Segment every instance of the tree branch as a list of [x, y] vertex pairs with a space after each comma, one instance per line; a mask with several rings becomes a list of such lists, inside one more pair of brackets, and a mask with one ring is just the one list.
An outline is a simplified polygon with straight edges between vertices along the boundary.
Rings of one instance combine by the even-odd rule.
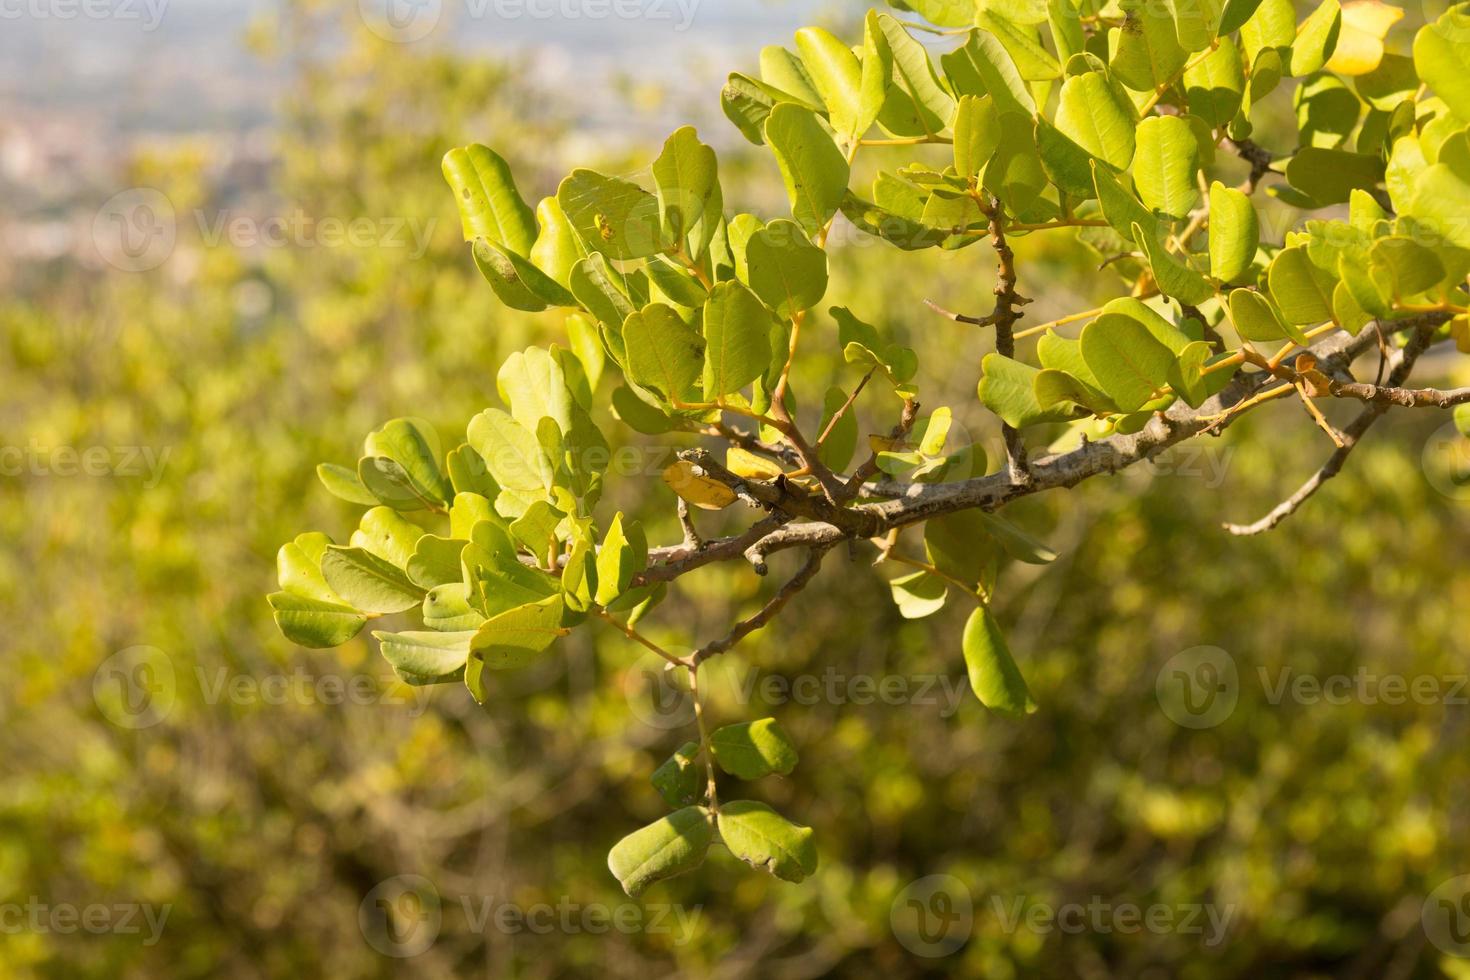
[[752, 632], [761, 628], [779, 613], [786, 603], [812, 579], [820, 568], [822, 559], [833, 544], [814, 544], [811, 549], [806, 563], [766, 604], [760, 611], [753, 616], [736, 624], [729, 634], [718, 640], [712, 641], [694, 652], [689, 659], [695, 668], [705, 660], [730, 649]]
[[[1369, 400], [1371, 404], [1340, 432], [1340, 443], [1323, 466], [1289, 497], [1260, 519], [1250, 524], [1227, 523], [1221, 526], [1233, 535], [1244, 536], [1259, 534], [1273, 529], [1294, 513], [1328, 481], [1337, 475], [1350, 454], [1370, 427], [1396, 403], [1391, 400]], [[1401, 351], [1397, 352], [1396, 361], [1388, 380], [1390, 385], [1399, 386], [1406, 380], [1419, 357], [1429, 345], [1430, 330], [1422, 327]], [[1362, 385], [1369, 389], [1377, 386]]]
[[[810, 547], [879, 536], [892, 529], [967, 509], [993, 510], [1014, 499], [1052, 489], [1074, 486], [1094, 476], [1114, 473], [1155, 456], [1207, 430], [1220, 432], [1245, 412], [1221, 418], [1280, 380], [1270, 372], [1242, 373], [1195, 410], [1181, 401], [1157, 414], [1138, 432], [1088, 442], [1069, 452], [1052, 454], [1029, 462], [1030, 481], [1024, 485], [1013, 482], [1006, 471], [952, 483], [921, 484], [885, 483], [878, 485], [888, 500], [836, 508], [819, 495], [802, 493], [787, 482], [744, 481], [753, 496], [773, 512], [741, 534], [705, 542], [704, 549], [692, 552], [682, 547], [651, 549], [649, 567], [639, 578], [639, 584], [671, 580], [708, 563], [746, 557], [760, 570], [767, 555], [793, 547]], [[1376, 335], [1366, 330], [1355, 337], [1341, 333], [1282, 362], [1289, 366], [1302, 356], [1312, 356], [1315, 368], [1330, 377], [1345, 371], [1355, 359], [1376, 346]], [[1419, 328], [1427, 346], [1433, 335], [1426, 329], [1448, 321], [1448, 313], [1429, 313], [1387, 323], [1390, 333]], [[866, 488], [861, 484], [853, 488], [853, 497]], [[805, 518], [805, 523], [790, 524], [795, 517]]]

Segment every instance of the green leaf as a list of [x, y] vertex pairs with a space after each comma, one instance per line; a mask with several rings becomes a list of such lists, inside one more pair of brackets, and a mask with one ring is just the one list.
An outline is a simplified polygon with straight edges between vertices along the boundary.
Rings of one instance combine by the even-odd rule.
[[1135, 411], [1154, 397], [1154, 392], [1167, 383], [1169, 371], [1175, 356], [1139, 321], [1121, 314], [1105, 313], [1084, 327], [1080, 339], [1082, 355], [1102, 388], [1125, 413]]
[[742, 779], [750, 780], [774, 773], [785, 775], [793, 770], [798, 760], [797, 752], [789, 737], [774, 718], [764, 718], [756, 721], [725, 726], [710, 734], [709, 744], [716, 762], [725, 772]]
[[1433, 250], [1412, 238], [1396, 235], [1378, 239], [1371, 248], [1369, 254], [1369, 263], [1393, 284], [1395, 299], [1403, 300], [1427, 291], [1445, 280], [1447, 274], [1443, 264]]
[[573, 401], [563, 370], [551, 353], [543, 348], [531, 347], [521, 351], [513, 352], [506, 358], [497, 374], [496, 383], [498, 394], [510, 408], [512, 417], [529, 431], [533, 431], [542, 418], [552, 418], [564, 433], [571, 428]]
[[1203, 276], [1168, 252], [1159, 238], [1157, 231], [1151, 234], [1141, 225], [1135, 224], [1133, 238], [1144, 250], [1157, 286], [1162, 294], [1176, 299], [1185, 304], [1194, 305], [1204, 302], [1213, 296], [1213, 290]]
[[406, 570], [418, 540], [424, 533], [422, 528], [400, 516], [395, 510], [379, 505], [362, 514], [358, 530], [353, 533], [349, 544], [366, 550], [400, 569]]
[[1256, 213], [1248, 196], [1239, 190], [1228, 188], [1218, 181], [1211, 183], [1209, 199], [1209, 250], [1211, 275], [1222, 282], [1229, 283], [1239, 278], [1250, 267], [1259, 243], [1259, 225]]
[[679, 317], [671, 307], [661, 304], [650, 304], [629, 317], [624, 325], [623, 336], [627, 351], [627, 374], [630, 381], [658, 394], [668, 403], [697, 401], [704, 356], [702, 336]]
[[1174, 391], [1192, 408], [1197, 408], [1212, 394], [1211, 379], [1203, 374], [1202, 370], [1213, 354], [1211, 345], [1203, 340], [1191, 342], [1179, 353], [1170, 373], [1169, 382]]
[[1255, 11], [1240, 29], [1240, 38], [1247, 62], [1257, 65], [1258, 54], [1267, 49], [1281, 49], [1285, 54], [1296, 38], [1296, 20], [1293, 0], [1257, 0]]
[[920, 571], [913, 574], [900, 577], [889, 582], [895, 604], [903, 617], [907, 619], [924, 618], [940, 610], [944, 605], [947, 598], [947, 586], [942, 578], [925, 571]]
[[1187, 62], [1188, 54], [1179, 44], [1175, 27], [1166, 5], [1138, 0], [1127, 0], [1122, 6], [1126, 12], [1126, 22], [1114, 37], [1114, 53], [1109, 64], [1110, 70], [1130, 89], [1140, 92], [1151, 92], [1171, 82]]
[[327, 584], [351, 606], [363, 612], [384, 614], [400, 612], [418, 604], [424, 596], [424, 590], [413, 584], [404, 571], [364, 549], [333, 546], [326, 549], [322, 559], [322, 573]]
[[1014, 113], [1029, 117], [1036, 112], [1036, 104], [1030, 90], [1010, 55], [998, 39], [987, 32], [972, 31], [962, 47], [941, 57], [941, 61], [954, 91], [959, 95], [990, 96], [1001, 114]]
[[917, 357], [911, 349], [895, 344], [884, 344], [873, 326], [859, 319], [845, 307], [829, 307], [829, 313], [837, 321], [839, 330], [838, 340], [844, 351], [844, 359], [849, 363], [876, 366], [901, 397], [912, 397], [916, 390], [908, 384], [917, 370]]
[[1294, 107], [1302, 145], [1327, 148], [1341, 147], [1357, 124], [1362, 108], [1358, 95], [1336, 76], [1323, 73], [1304, 80], [1294, 93]]
[[552, 278], [534, 266], [531, 262], [484, 238], [477, 238], [473, 244], [473, 256], [476, 266], [503, 304], [512, 309], [529, 312], [538, 312], [550, 305], [568, 307], [577, 305], [574, 296]]
[[571, 224], [566, 217], [555, 197], [546, 197], [539, 202], [536, 209], [536, 219], [540, 230], [529, 254], [530, 262], [562, 286], [570, 288], [570, 271], [586, 254]]
[[984, 405], [1010, 425], [1018, 429], [1043, 422], [1064, 421], [1075, 416], [1072, 412], [1057, 408], [1043, 409], [1037, 400], [1034, 387], [1038, 369], [1017, 360], [992, 353], [982, 359], [982, 376], [978, 388], [978, 397]]
[[741, 283], [732, 281], [716, 285], [711, 291], [703, 311], [704, 350], [703, 385], [705, 401], [712, 401], [740, 389], [761, 375], [770, 363], [770, 313], [757, 296]]
[[[494, 615], [478, 628], [470, 643], [470, 666], [465, 679], [470, 682], [470, 670], [480, 666], [496, 670], [522, 667], [567, 631], [561, 625], [564, 609], [563, 597], [559, 594]], [[476, 677], [470, 688], [477, 701], [484, 703], [483, 678]]]
[[1041, 45], [1037, 31], [1033, 28], [1020, 25], [982, 5], [976, 20], [977, 26], [995, 36], [1006, 50], [1023, 80], [1035, 82], [1055, 79], [1061, 77], [1061, 69], [1055, 57]]
[[[448, 502], [452, 492], [439, 467], [439, 440], [432, 427], [422, 421], [413, 419], [395, 419], [368, 435], [364, 444], [365, 460], [359, 462], [359, 478], [383, 503], [401, 510], [409, 510], [440, 506]], [[382, 460], [388, 460], [393, 466], [384, 466]], [[371, 462], [365, 469], [363, 462]]]
[[1002, 547], [1011, 558], [1024, 563], [1038, 565], [1048, 564], [1056, 559], [1057, 553], [1048, 546], [1001, 516], [984, 511], [976, 511], [978, 516], [988, 532]]
[[[1120, 170], [1128, 167], [1134, 156], [1136, 116], [1131, 103], [1102, 72], [1092, 71], [1070, 77], [1063, 84], [1055, 120], [1056, 128], [1093, 156]], [[1085, 179], [1091, 184], [1090, 172]]]
[[[1403, 211], [1414, 218], [1424, 232], [1447, 244], [1463, 248], [1470, 248], [1470, 223], [1466, 217], [1470, 212], [1470, 168], [1441, 161], [1414, 174], [1410, 201]], [[1411, 140], [1401, 139], [1397, 146], [1405, 146]]]
[[557, 530], [567, 515], [544, 500], [537, 500], [530, 505], [523, 514], [510, 524], [511, 537], [526, 549], [542, 567], [551, 567], [560, 549], [560, 541]]
[[1336, 47], [1341, 28], [1342, 16], [1339, 0], [1323, 0], [1298, 27], [1292, 46], [1288, 72], [1292, 77], [1301, 77], [1320, 70], [1331, 57]]
[[[647, 435], [658, 435], [672, 431], [677, 427], [675, 421], [662, 409], [650, 403], [627, 386], [620, 386], [613, 391], [611, 399], [613, 415], [635, 431]], [[649, 400], [657, 397], [649, 393]]]
[[425, 597], [422, 607], [422, 615], [426, 626], [437, 631], [450, 632], [476, 630], [486, 618], [468, 603], [469, 591], [466, 584], [461, 581], [438, 586], [430, 590]]
[[850, 173], [849, 164], [816, 114], [810, 110], [791, 103], [782, 103], [774, 108], [765, 124], [765, 134], [779, 165], [791, 204], [793, 217], [811, 235], [819, 234], [839, 208], [846, 193]]
[[1465, 30], [1465, 13], [1459, 7], [1447, 10], [1433, 23], [1421, 27], [1415, 37], [1413, 47], [1414, 68], [1419, 78], [1463, 121], [1470, 122], [1470, 33]]
[[1229, 299], [1230, 318], [1237, 332], [1243, 339], [1256, 342], [1268, 342], [1288, 338], [1292, 330], [1281, 317], [1275, 305], [1266, 297], [1250, 289], [1236, 289], [1231, 292]]
[[952, 127], [954, 135], [953, 153], [956, 171], [960, 177], [972, 180], [984, 169], [1000, 142], [1000, 120], [993, 101], [989, 96], [964, 95], [958, 101]]
[[669, 137], [652, 168], [656, 187], [662, 240], [668, 242], [682, 242], [690, 261], [700, 259], [723, 218], [723, 197], [718, 177], [718, 165], [714, 150], [700, 141], [693, 126], [684, 126]]
[[862, 85], [863, 81], [862, 67], [857, 56], [850, 47], [829, 32], [819, 27], [803, 27], [796, 32], [795, 39], [797, 50], [822, 103], [826, 106], [831, 124], [838, 134], [850, 140], [860, 136], [872, 122], [877, 112], [877, 106], [861, 127], [864, 113]]
[[[875, 19], [877, 30], [873, 36], [875, 45], [891, 68], [896, 84], [890, 92], [888, 104], [897, 106], [903, 117], [913, 119], [923, 131], [931, 135], [938, 134], [952, 117], [954, 109], [953, 99], [940, 81], [925, 47], [913, 38], [897, 20], [885, 13], [878, 13]], [[880, 119], [887, 126], [892, 119], [886, 105]]]
[[1309, 197], [1317, 207], [1347, 202], [1354, 189], [1373, 189], [1384, 178], [1385, 170], [1383, 161], [1375, 154], [1364, 154], [1318, 147], [1303, 147], [1287, 164], [1285, 172], [1288, 183]]
[[951, 578], [977, 589], [993, 580], [1002, 551], [977, 509], [947, 514], [930, 520], [924, 524], [925, 551], [931, 563], [940, 571]]
[[971, 687], [983, 705], [1007, 717], [1019, 717], [1034, 712], [1037, 707], [994, 619], [988, 608], [981, 605], [970, 615], [963, 632], [962, 645]]
[[622, 353], [621, 329], [626, 317], [636, 310], [626, 289], [629, 279], [612, 269], [603, 255], [597, 254], [580, 261], [574, 266], [569, 278], [571, 290], [580, 304], [614, 335], [616, 342], [610, 345], [615, 359], [620, 358]]
[[319, 649], [334, 647], [346, 642], [358, 633], [366, 623], [367, 617], [350, 606], [281, 590], [268, 596], [276, 625], [287, 639], [304, 647]]
[[379, 641], [382, 654], [398, 675], [410, 684], [429, 684], [449, 682], [459, 678], [468, 659], [470, 641], [476, 634], [472, 631], [451, 632], [411, 631], [399, 633], [374, 632], [373, 636]]
[[750, 142], [756, 145], [764, 145], [764, 124], [770, 113], [783, 94], [771, 87], [744, 74], [732, 72], [721, 92], [721, 107], [726, 116]]
[[1311, 262], [1306, 247], [1299, 246], [1282, 250], [1272, 261], [1267, 276], [1270, 292], [1287, 324], [1303, 325], [1320, 323], [1333, 318], [1332, 297], [1337, 280]]
[[623, 838], [609, 853], [608, 867], [630, 897], [636, 897], [654, 882], [690, 871], [703, 863], [713, 836], [709, 812], [702, 807], [690, 806], [679, 810]]
[[827, 259], [825, 251], [813, 245], [795, 223], [786, 219], [776, 219], [753, 234], [746, 245], [746, 254], [748, 283], [756, 295], [782, 319], [789, 319], [796, 313], [814, 306], [825, 294], [828, 282]]
[[379, 499], [363, 484], [356, 471], [336, 464], [324, 463], [318, 465], [316, 472], [321, 482], [329, 492], [341, 499], [351, 503], [370, 506], [379, 503]]
[[1045, 409], [1067, 404], [1080, 406], [1095, 415], [1102, 416], [1117, 412], [1117, 406], [1101, 391], [1078, 378], [1060, 369], [1044, 368], [1036, 376], [1033, 387], [1038, 404]]
[[643, 572], [647, 564], [647, 546], [646, 537], [640, 523], [630, 521], [625, 527], [622, 513], [618, 513], [606, 533], [596, 558], [597, 585], [596, 600], [600, 605], [606, 606], [628, 590], [636, 577]]
[[326, 583], [320, 571], [320, 563], [325, 549], [333, 543], [328, 536], [319, 532], [308, 532], [299, 535], [292, 541], [282, 546], [277, 552], [277, 570], [279, 587], [285, 592], [330, 603], [340, 603], [341, 599]]
[[1093, 175], [1096, 192], [1105, 220], [1128, 242], [1134, 241], [1134, 226], [1141, 226], [1149, 237], [1157, 236], [1158, 219], [1149, 211], [1104, 167], [1094, 164]]
[[853, 123], [853, 138], [859, 138], [868, 131], [879, 116], [892, 90], [893, 63], [892, 50], [883, 34], [875, 11], [870, 10], [865, 18], [859, 85], [859, 93]]
[[1183, 118], [1176, 116], [1151, 116], [1138, 123], [1133, 170], [1136, 186], [1144, 204], [1156, 212], [1175, 219], [1184, 219], [1199, 201], [1195, 175], [1199, 167], [1199, 146], [1193, 131]]
[[670, 807], [688, 806], [697, 803], [702, 793], [703, 773], [697, 762], [700, 749], [697, 742], [690, 741], [685, 743], [668, 759], [655, 770], [651, 777], [651, 783]]
[[1220, 0], [1165, 0], [1176, 27], [1176, 36], [1180, 46], [1189, 53], [1205, 50], [1216, 39], [1222, 11]]
[[613, 259], [630, 259], [645, 258], [670, 248], [673, 242], [663, 236], [659, 202], [654, 196], [634, 183], [585, 169], [576, 169], [559, 186], [556, 199], [575, 231], [588, 248], [602, 253]]
[[446, 584], [460, 582], [462, 576], [461, 553], [468, 541], [449, 539], [429, 534], [421, 537], [417, 542], [413, 553], [406, 565], [406, 571], [411, 581], [427, 590]]
[[1261, 0], [1225, 0], [1217, 33], [1222, 36], [1230, 34], [1241, 29], [1246, 22], [1250, 20], [1252, 16], [1260, 5]]
[[1215, 50], [1186, 70], [1184, 77], [1185, 93], [1190, 112], [1204, 119], [1208, 125], [1217, 127], [1226, 125], [1235, 118], [1242, 105], [1245, 89], [1245, 79], [1239, 49], [1230, 37], [1223, 37]]
[[450, 150], [442, 159], [443, 175], [454, 193], [462, 220], [464, 239], [469, 242], [482, 237], [499, 244], [517, 255], [528, 256], [537, 236], [535, 216], [519, 195], [507, 162], [489, 148], [480, 144]]
[[482, 497], [489, 502], [499, 495], [499, 486], [490, 475], [483, 458], [469, 444], [462, 444], [446, 456], [446, 467], [451, 483], [451, 487], [457, 495], [466, 493]]
[[973, 0], [902, 0], [898, 4], [890, 1], [890, 5], [900, 9], [911, 10], [931, 23], [943, 27], [972, 27], [976, 12], [976, 6]]
[[777, 102], [794, 102], [821, 112], [824, 108], [822, 99], [807, 67], [798, 55], [779, 45], [767, 45], [761, 49], [759, 57], [761, 81], [779, 93]]
[[1033, 120], [1029, 117], [1003, 111], [1001, 115], [1001, 140], [984, 174], [983, 186], [1000, 200], [1012, 214], [1020, 214], [1030, 207], [1046, 187], [1048, 180], [1035, 139]]
[[542, 496], [552, 486], [552, 467], [535, 435], [511, 416], [499, 409], [489, 408], [472, 418], [467, 428], [468, 442], [484, 460], [489, 472], [503, 490], [522, 495]]
[[764, 870], [783, 880], [798, 882], [815, 873], [818, 861], [812, 829], [793, 824], [765, 804], [746, 800], [724, 802], [717, 814], [718, 828], [722, 839], [733, 855], [760, 870]]
[[824, 395], [822, 416], [817, 433], [828, 433], [819, 450], [819, 459], [834, 472], [842, 473], [849, 465], [856, 450], [858, 434], [858, 421], [855, 413], [850, 409], [842, 415], [830, 432], [827, 431], [829, 423], [847, 402], [847, 395], [839, 386], [829, 386]]

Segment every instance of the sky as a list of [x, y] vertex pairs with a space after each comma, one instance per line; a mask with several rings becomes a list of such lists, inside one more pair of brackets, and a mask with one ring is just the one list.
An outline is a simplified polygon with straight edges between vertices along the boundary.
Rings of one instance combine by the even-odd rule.
[[[274, 0], [0, 0], [0, 104], [30, 110], [88, 108], [118, 120], [125, 129], [230, 128], [269, 116], [270, 79], [240, 45], [242, 33], [255, 16], [270, 9]], [[729, 70], [753, 68], [761, 45], [790, 42], [793, 30], [822, 10], [867, 8], [864, 0], [342, 0], [356, 4], [368, 25], [404, 43], [452, 44], [470, 51], [536, 54], [538, 76], [561, 91], [604, 95], [616, 73], [631, 71], [669, 83], [715, 87]]]

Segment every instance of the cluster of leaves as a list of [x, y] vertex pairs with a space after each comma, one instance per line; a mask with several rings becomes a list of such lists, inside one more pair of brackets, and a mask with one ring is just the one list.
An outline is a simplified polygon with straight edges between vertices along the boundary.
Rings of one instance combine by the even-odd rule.
[[[342, 644], [374, 617], [417, 610], [425, 629], [375, 634], [395, 671], [413, 685], [462, 680], [480, 702], [495, 671], [524, 666], [589, 618], [603, 619], [687, 673], [697, 698], [698, 666], [780, 611], [786, 592], [719, 643], [680, 657], [650, 643], [635, 627], [696, 557], [739, 557], [762, 533], [711, 546], [687, 522], [684, 545], [652, 550], [637, 523], [596, 515], [611, 452], [594, 418], [603, 375], [621, 377], [609, 400], [614, 416], [640, 434], [693, 433], [726, 439], [724, 466], [684, 457], [664, 477], [684, 503], [717, 510], [741, 500], [767, 511], [765, 532], [800, 518], [880, 543], [882, 559], [918, 569], [890, 583], [900, 611], [915, 619], [937, 611], [953, 588], [977, 601], [962, 642], [973, 691], [992, 710], [1020, 716], [1036, 706], [988, 602], [1004, 560], [1043, 563], [1055, 556], [1019, 528], [960, 494], [941, 510], [865, 512], [863, 491], [901, 503], [915, 486], [984, 473], [988, 461], [975, 446], [948, 450], [949, 408], [918, 418], [917, 357], [846, 307], [829, 308], [849, 378], [826, 389], [816, 429], [800, 425], [791, 370], [828, 289], [828, 240], [837, 217], [904, 250], [992, 245], [1000, 264], [994, 312], [951, 318], [996, 329], [996, 351], [981, 359], [978, 398], [1003, 424], [1011, 485], [1030, 485], [1020, 429], [1068, 422], [1075, 438], [1134, 433], [1177, 404], [1201, 408], [1246, 365], [1262, 368], [1304, 399], [1328, 395], [1333, 380], [1286, 355], [1325, 334], [1437, 313], [1435, 328], [1470, 345], [1464, 284], [1470, 265], [1470, 35], [1458, 10], [1419, 30], [1411, 56], [1390, 52], [1385, 38], [1398, 16], [1376, 0], [1326, 1], [1299, 22], [1291, 0], [1108, 5], [904, 2], [937, 26], [920, 28], [872, 11], [856, 47], [817, 27], [797, 31], [795, 48], [763, 51], [760, 77], [732, 74], [721, 98], [727, 116], [752, 143], [769, 147], [789, 195], [790, 217], [727, 216], [715, 153], [687, 126], [670, 136], [651, 168], [653, 187], [580, 168], [531, 209], [501, 155], [478, 143], [449, 152], [442, 161], [476, 265], [503, 304], [518, 311], [567, 310], [568, 348], [530, 348], [507, 359], [496, 378], [502, 403], [471, 420], [464, 443], [445, 455], [427, 424], [399, 418], [369, 436], [355, 470], [324, 463], [320, 479], [336, 495], [368, 508], [347, 546], [310, 533], [281, 548], [275, 618], [287, 637], [312, 648]], [[718, 802], [714, 765], [741, 779], [789, 771], [796, 754], [772, 720], [699, 732], [654, 777], [674, 813], [619, 843], [609, 865], [630, 893], [700, 863], [716, 835], [738, 857], [792, 881], [815, 868], [810, 833], [756, 802]], [[1087, 313], [1017, 334], [1022, 297], [1009, 240], [1048, 231], [1078, 236], [1122, 279], [1127, 294]], [[1265, 99], [1293, 78], [1297, 148], [1284, 163], [1253, 141]], [[852, 404], [873, 377], [892, 393], [893, 430], [869, 435], [870, 458], [855, 466], [860, 434]], [[1254, 196], [1270, 176], [1270, 193], [1292, 208], [1339, 208], [1273, 241]], [[854, 160], [864, 147], [913, 147], [913, 161], [878, 173], [868, 193], [852, 189]], [[1210, 178], [1231, 153], [1251, 166], [1238, 188]], [[910, 27], [957, 39], [937, 63]], [[900, 531], [924, 524], [923, 559], [903, 555]], [[1035, 365], [1016, 355], [1015, 340], [1036, 333]], [[418, 523], [425, 512], [448, 521], [447, 535]], [[1252, 345], [1286, 342], [1270, 359]], [[1059, 328], [1086, 319], [1076, 338]]]

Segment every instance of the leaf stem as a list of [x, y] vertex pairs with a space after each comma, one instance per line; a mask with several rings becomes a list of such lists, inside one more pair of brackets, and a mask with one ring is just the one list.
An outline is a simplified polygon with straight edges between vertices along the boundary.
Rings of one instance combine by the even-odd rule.
[[687, 661], [672, 654], [645, 637], [634, 628], [621, 622], [608, 613], [602, 607], [597, 607], [595, 611], [599, 617], [612, 625], [629, 638], [642, 645], [673, 665], [686, 667], [690, 666]]
[[713, 755], [705, 722], [701, 697], [698, 682], [698, 674], [699, 670], [697, 665], [688, 665], [691, 694], [702, 753], [706, 765], [707, 783], [707, 798], [711, 812], [717, 814], [719, 808]]

